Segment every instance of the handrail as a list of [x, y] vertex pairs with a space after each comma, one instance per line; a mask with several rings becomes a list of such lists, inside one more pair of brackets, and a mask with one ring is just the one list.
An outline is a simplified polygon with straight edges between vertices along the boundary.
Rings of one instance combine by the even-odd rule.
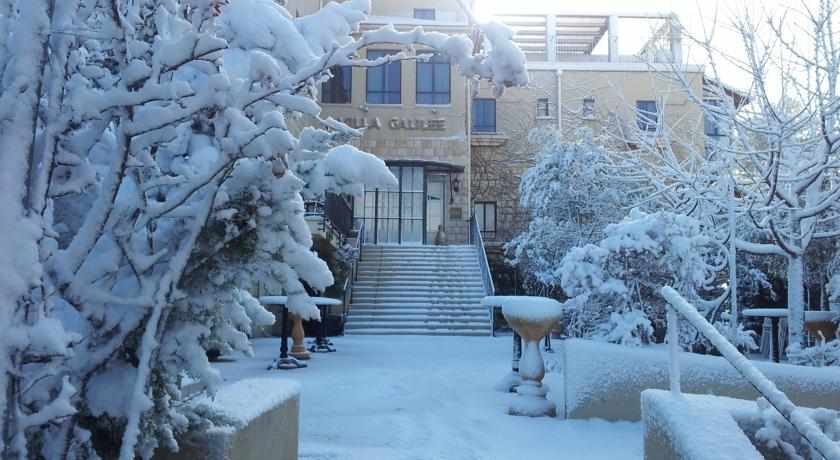
[[482, 236], [474, 212], [472, 212], [470, 220], [470, 244], [476, 246], [480, 257], [480, 265], [485, 292], [486, 296], [491, 296], [495, 295], [495, 290]]
[[827, 460], [840, 460], [840, 447], [824, 434], [816, 423], [795, 406], [789, 398], [768, 379], [722, 335], [696, 309], [673, 288], [667, 286], [662, 288], [661, 293], [673, 311], [669, 311], [667, 324], [670, 350], [671, 390], [676, 395], [680, 395], [679, 357], [680, 347], [678, 337], [679, 326], [677, 313], [684, 318], [714, 345], [721, 354], [799, 433], [813, 448]]
[[343, 320], [346, 320], [349, 310], [349, 306], [352, 299], [353, 283], [358, 279], [358, 264], [361, 260], [361, 256], [365, 229], [364, 221], [363, 219], [359, 229], [357, 232], [356, 240], [353, 247], [354, 251], [357, 255], [351, 263], [350, 272], [349, 276], [346, 278], [343, 287], [343, 292], [342, 303], [343, 301], [342, 312]]
[[362, 260], [362, 254], [365, 236], [365, 223], [364, 219], [362, 219], [360, 227], [357, 233], [355, 248], [358, 252], [358, 257], [357, 259], [360, 263]]

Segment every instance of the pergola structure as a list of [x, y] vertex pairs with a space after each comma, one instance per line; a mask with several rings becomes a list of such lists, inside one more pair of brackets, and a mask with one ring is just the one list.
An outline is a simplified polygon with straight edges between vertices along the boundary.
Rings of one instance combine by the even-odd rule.
[[[673, 14], [619, 15], [575, 13], [571, 14], [511, 14], [496, 16], [499, 20], [514, 29], [516, 33], [514, 41], [525, 53], [530, 61], [553, 61], [576, 60], [618, 62], [620, 58], [618, 47], [619, 39], [619, 23], [620, 19], [649, 20], [653, 24], [658, 23], [648, 42], [638, 53], [644, 55], [655, 47], [666, 48], [670, 50], [670, 58], [678, 62], [680, 58], [680, 27], [678, 19]], [[608, 55], [598, 56], [593, 54], [596, 47], [606, 35], [608, 39]]]

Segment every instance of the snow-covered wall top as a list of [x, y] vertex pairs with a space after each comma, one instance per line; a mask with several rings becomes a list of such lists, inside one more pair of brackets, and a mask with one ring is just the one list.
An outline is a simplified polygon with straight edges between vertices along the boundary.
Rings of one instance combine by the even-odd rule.
[[680, 396], [661, 390], [645, 390], [641, 396], [641, 403], [645, 434], [645, 450], [647, 459], [649, 453], [663, 455], [663, 458], [679, 458], [685, 460], [758, 460], [764, 458], [753, 445], [726, 408], [719, 404], [709, 406], [702, 400]]
[[[196, 404], [207, 404], [233, 420], [241, 426], [245, 426], [267, 412], [291, 399], [299, 397], [301, 387], [298, 381], [270, 378], [249, 378], [221, 386], [214, 398], [204, 397], [198, 400]], [[220, 429], [229, 431], [232, 427], [227, 426]]]
[[[640, 397], [644, 389], [668, 389], [668, 354], [666, 349], [657, 347], [637, 348], [577, 339], [565, 340], [562, 347], [565, 411], [567, 418], [601, 418], [609, 420], [641, 420]], [[822, 407], [840, 410], [840, 368], [816, 368], [761, 362], [756, 366], [798, 405], [809, 407]], [[724, 358], [687, 353], [680, 353], [682, 390], [689, 393], [710, 394], [753, 400], [759, 396]]]

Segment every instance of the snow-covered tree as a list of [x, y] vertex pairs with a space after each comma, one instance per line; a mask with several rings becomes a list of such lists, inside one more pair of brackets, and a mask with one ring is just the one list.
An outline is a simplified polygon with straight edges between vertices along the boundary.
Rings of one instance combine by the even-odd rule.
[[[272, 0], [113, 0], [1, 0], [0, 9], [0, 176], [3, 261], [0, 274], [0, 454], [4, 458], [149, 458], [158, 447], [177, 449], [177, 433], [214, 423], [214, 416], [185, 404], [184, 383], [189, 378], [212, 395], [220, 380], [204, 354], [209, 347], [247, 351], [249, 329], [272, 318], [243, 288], [266, 281], [290, 297], [289, 309], [306, 318], [318, 315], [302, 284], [321, 291], [334, 282], [325, 264], [311, 251], [312, 239], [303, 217], [302, 192], [358, 190], [359, 184], [388, 185], [395, 181], [381, 160], [343, 144], [362, 133], [321, 115], [316, 95], [333, 65], [371, 66], [413, 57], [412, 44], [424, 45], [444, 54], [468, 77], [493, 80], [498, 89], [527, 83], [523, 54], [511, 43], [512, 32], [499, 23], [480, 25], [488, 50], [475, 55], [471, 39], [417, 29], [399, 33], [390, 26], [354, 36], [371, 5], [365, 0], [328, 4], [312, 15], [296, 19]], [[405, 47], [401, 53], [370, 61], [357, 57], [359, 49], [384, 43]], [[311, 126], [299, 132], [289, 129], [288, 120], [301, 117]]]
[[[726, 138], [710, 150], [719, 159], [716, 174], [676, 166], [678, 161], [670, 162], [663, 187], [691, 189], [690, 195], [728, 211], [730, 267], [735, 265], [735, 250], [761, 256], [776, 256], [786, 261], [789, 348], [794, 352], [804, 344], [805, 274], [806, 258], [815, 241], [840, 237], [840, 181], [836, 171], [840, 163], [839, 101], [840, 49], [838, 42], [836, 3], [826, 0], [791, 9], [787, 15], [745, 14], [733, 19], [732, 27], [740, 41], [738, 52], [730, 48], [725, 54], [718, 52], [709, 36], [695, 41], [708, 57], [707, 75], [712, 84], [704, 86], [704, 94], [696, 94], [685, 76], [675, 67], [668, 74], [682, 82], [692, 101], [702, 107], [707, 118], [725, 126]], [[748, 73], [753, 82], [746, 96], [749, 104], [739, 104], [730, 89], [721, 84], [723, 72], [719, 66], [724, 61]], [[664, 133], [666, 141], [656, 145], [678, 144], [684, 146], [689, 144]], [[710, 181], [723, 185], [712, 188], [689, 186]], [[741, 222], [753, 228], [749, 232], [735, 231]], [[705, 162], [708, 150], [692, 155]], [[710, 189], [718, 191], [715, 196], [702, 196]], [[744, 238], [745, 234], [759, 239]]]
[[543, 284], [559, 288], [562, 276], [560, 261], [571, 248], [599, 241], [606, 226], [621, 220], [639, 197], [634, 194], [634, 183], [621, 178], [619, 170], [605, 150], [596, 144], [588, 130], [580, 129], [575, 142], [563, 142], [554, 133], [532, 132], [532, 141], [541, 148], [537, 163], [523, 175], [520, 190], [521, 205], [529, 211], [531, 220], [527, 229], [506, 245], [511, 262]]
[[627, 344], [636, 344], [650, 341], [654, 328], [664, 328], [666, 304], [659, 294], [661, 286], [672, 286], [694, 302], [707, 310], [719, 302], [720, 292], [718, 275], [724, 264], [725, 258], [722, 246], [708, 235], [700, 221], [688, 216], [662, 211], [649, 214], [634, 208], [622, 222], [606, 226], [604, 233], [605, 237], [597, 243], [572, 248], [563, 259], [559, 267], [562, 290], [571, 297], [567, 304], [574, 309], [570, 333], [575, 335], [590, 336]]

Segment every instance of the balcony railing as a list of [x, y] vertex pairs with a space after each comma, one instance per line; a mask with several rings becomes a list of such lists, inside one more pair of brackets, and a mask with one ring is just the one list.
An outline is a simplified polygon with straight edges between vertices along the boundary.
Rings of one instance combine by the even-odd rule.
[[352, 223], [353, 217], [352, 208], [348, 200], [339, 194], [327, 193], [323, 200], [309, 200], [304, 203], [305, 217], [309, 220], [318, 220], [319, 229], [327, 238], [335, 236], [339, 239], [343, 239], [351, 235], [352, 229]]

